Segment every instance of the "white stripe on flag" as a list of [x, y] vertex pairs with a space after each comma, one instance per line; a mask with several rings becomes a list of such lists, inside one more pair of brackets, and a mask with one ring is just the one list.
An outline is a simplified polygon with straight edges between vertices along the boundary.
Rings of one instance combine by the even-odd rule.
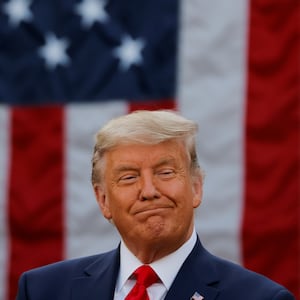
[[205, 246], [216, 254], [241, 263], [240, 230], [243, 196], [243, 137], [246, 62], [247, 12], [247, 0], [237, 1], [233, 0], [221, 2], [216, 0], [206, 1], [187, 0], [182, 2], [180, 57], [179, 62], [179, 110], [186, 116], [199, 122], [199, 158], [206, 175], [204, 186], [204, 196], [202, 206], [197, 210], [196, 221], [197, 229]]
[[9, 137], [10, 132], [9, 123], [9, 109], [5, 106], [0, 106], [0, 171], [0, 267], [0, 299], [6, 299], [7, 289], [7, 278], [9, 255], [9, 235], [7, 225], [7, 183], [8, 179], [7, 174], [8, 174], [9, 154], [9, 144], [10, 146]]
[[91, 173], [91, 160], [93, 151], [94, 137], [96, 131], [110, 119], [127, 113], [128, 107], [126, 101], [110, 101], [105, 103], [78, 105], [71, 105], [66, 108], [66, 143], [65, 147], [66, 169], [66, 228], [66, 258], [78, 257], [105, 251], [116, 247], [119, 240], [119, 237], [115, 229], [102, 215], [99, 209], [94, 196], [90, 179]]

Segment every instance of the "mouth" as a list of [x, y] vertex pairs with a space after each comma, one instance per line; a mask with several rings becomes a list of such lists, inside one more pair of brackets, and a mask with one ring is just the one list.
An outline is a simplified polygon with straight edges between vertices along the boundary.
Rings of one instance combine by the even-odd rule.
[[135, 215], [142, 214], [157, 214], [164, 213], [169, 210], [173, 208], [172, 206], [160, 206], [156, 207], [150, 207], [142, 208], [138, 210], [134, 213]]

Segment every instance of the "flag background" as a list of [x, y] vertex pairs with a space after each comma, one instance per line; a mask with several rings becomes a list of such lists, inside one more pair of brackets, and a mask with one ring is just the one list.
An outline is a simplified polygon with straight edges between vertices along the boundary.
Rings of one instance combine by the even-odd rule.
[[[89, 26], [82, 24], [82, 18], [73, 8], [83, 1], [19, 1], [28, 5], [31, 16], [16, 24], [5, 8], [10, 1], [0, 1], [0, 257], [0, 300], [15, 299], [18, 278], [22, 271], [58, 260], [101, 252], [117, 246], [119, 239], [115, 229], [102, 218], [94, 199], [90, 182], [90, 164], [94, 133], [109, 119], [137, 109], [174, 109], [199, 123], [199, 160], [206, 174], [203, 203], [196, 213], [196, 228], [205, 246], [216, 254], [234, 261], [261, 273], [286, 286], [300, 299], [300, 230], [299, 117], [300, 113], [299, 66], [299, 0], [246, 0], [210, 1], [188, 0], [178, 2], [173, 0], [153, 1], [108, 1], [105, 8], [110, 21], [97, 21]], [[38, 52], [49, 32], [68, 39], [68, 63], [49, 68]], [[141, 64], [133, 64], [126, 70], [120, 68], [120, 60], [113, 56], [114, 49], [119, 46], [125, 34], [145, 41]]]

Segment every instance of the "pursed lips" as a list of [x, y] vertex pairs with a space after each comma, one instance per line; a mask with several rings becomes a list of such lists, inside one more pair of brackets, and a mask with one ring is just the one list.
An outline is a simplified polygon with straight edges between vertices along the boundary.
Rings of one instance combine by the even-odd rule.
[[136, 214], [149, 213], [158, 213], [167, 209], [171, 209], [174, 208], [174, 207], [170, 205], [158, 206], [157, 205], [155, 206], [144, 207], [139, 209], [138, 209], [134, 212], [135, 216]]

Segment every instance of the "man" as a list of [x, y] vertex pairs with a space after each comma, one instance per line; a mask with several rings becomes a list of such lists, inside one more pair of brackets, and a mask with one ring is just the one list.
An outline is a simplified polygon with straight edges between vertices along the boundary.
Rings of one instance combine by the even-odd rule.
[[226, 300], [231, 299], [254, 300], [290, 300], [295, 298], [285, 288], [260, 275], [247, 270], [237, 265], [214, 256], [205, 250], [195, 232], [194, 225], [194, 209], [200, 205], [202, 197], [202, 188], [203, 176], [197, 160], [195, 136], [197, 132], [197, 125], [173, 112], [165, 111], [140, 111], [112, 120], [97, 133], [92, 164], [92, 182], [97, 201], [104, 217], [115, 225], [121, 236], [120, 246], [108, 253], [56, 263], [24, 273], [20, 280], [17, 300], [65, 300], [70, 299], [75, 300], [84, 299], [93, 300], [126, 299], [159, 300], [163, 299]]

